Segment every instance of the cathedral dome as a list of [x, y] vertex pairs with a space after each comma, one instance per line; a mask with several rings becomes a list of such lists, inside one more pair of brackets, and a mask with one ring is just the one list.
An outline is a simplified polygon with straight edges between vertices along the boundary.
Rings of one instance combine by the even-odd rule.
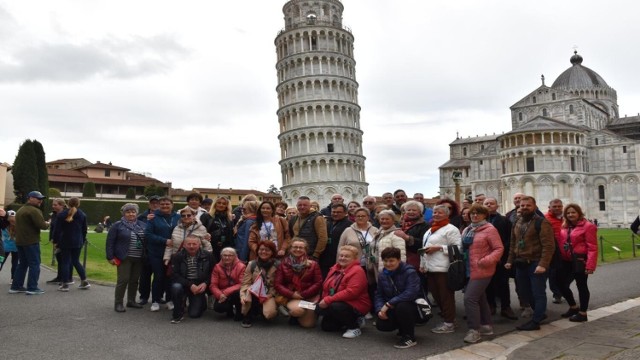
[[582, 65], [583, 59], [575, 50], [573, 55], [570, 59], [572, 66], [561, 74], [553, 83], [552, 88], [565, 89], [563, 90], [580, 89], [607, 88], [609, 87], [602, 77], [594, 71]]

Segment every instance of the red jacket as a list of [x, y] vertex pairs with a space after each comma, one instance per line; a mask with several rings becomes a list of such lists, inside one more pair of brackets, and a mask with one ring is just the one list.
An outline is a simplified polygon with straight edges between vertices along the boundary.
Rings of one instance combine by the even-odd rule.
[[236, 258], [231, 266], [231, 270], [228, 277], [221, 261], [215, 265], [211, 275], [210, 291], [213, 293], [214, 297], [218, 300], [223, 293], [227, 297], [231, 294], [240, 290], [241, 285], [246, 266], [245, 264]]
[[[330, 270], [323, 285], [322, 299], [328, 305], [334, 302], [345, 302], [362, 314], [366, 314], [371, 309], [371, 301], [368, 294], [368, 285], [366, 275], [360, 264], [359, 259], [354, 261], [343, 270], [339, 264], [334, 265]], [[330, 291], [339, 280], [339, 283], [332, 296]]]
[[560, 238], [560, 233], [562, 226], [563, 222], [563, 218], [561, 217], [559, 218], [554, 215], [550, 212], [546, 212], [548, 213], [545, 213], [545, 218], [551, 223], [556, 241]]
[[476, 228], [472, 243], [469, 250], [470, 279], [480, 279], [493, 277], [496, 267], [502, 256], [504, 249], [500, 236], [497, 230], [491, 223], [488, 223]]
[[307, 259], [305, 269], [298, 273], [294, 272], [291, 263], [289, 256], [282, 261], [278, 267], [275, 278], [275, 288], [278, 294], [291, 299], [296, 290], [305, 300], [310, 300], [319, 295], [322, 285], [322, 276], [320, 268], [317, 262]]
[[573, 228], [562, 227], [561, 231], [561, 235], [558, 241], [558, 249], [560, 252], [562, 260], [567, 261], [571, 261], [571, 253], [567, 250], [563, 247], [568, 240], [570, 229], [570, 239], [574, 254], [587, 254], [586, 269], [589, 270], [596, 270], [598, 253], [597, 238], [597, 227], [593, 224], [585, 219], [581, 219]]

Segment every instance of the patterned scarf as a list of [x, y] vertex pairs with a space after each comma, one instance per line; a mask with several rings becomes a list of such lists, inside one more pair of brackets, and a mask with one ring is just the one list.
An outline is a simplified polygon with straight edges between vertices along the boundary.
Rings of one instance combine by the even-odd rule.
[[419, 216], [413, 219], [408, 217], [408, 214], [404, 214], [402, 221], [401, 228], [405, 233], [407, 231], [416, 224], [421, 222], [421, 220], [424, 221], [420, 213]]

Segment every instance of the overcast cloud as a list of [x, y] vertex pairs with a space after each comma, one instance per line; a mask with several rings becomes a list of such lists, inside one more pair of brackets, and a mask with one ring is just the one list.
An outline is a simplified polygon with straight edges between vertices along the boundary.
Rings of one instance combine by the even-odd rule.
[[[12, 163], [19, 146], [27, 137], [41, 141], [49, 160], [77, 157], [106, 162], [143, 172], [181, 188], [208, 187], [267, 189], [270, 184], [281, 185], [278, 133], [274, 37], [284, 25], [281, 0], [210, 1], [92, 0], [0, 0], [0, 118], [2, 122], [0, 161]], [[584, 59], [583, 64], [599, 73], [617, 91], [621, 115], [639, 113], [640, 105], [637, 34], [640, 5], [634, 1], [511, 1], [344, 0], [344, 24], [352, 28], [355, 38], [356, 76], [358, 81], [367, 176], [370, 193], [376, 195], [399, 188], [435, 197], [438, 190], [438, 167], [449, 159], [448, 144], [457, 138], [510, 131], [509, 107], [538, 87], [543, 73], [549, 86], [568, 66], [575, 45]]]

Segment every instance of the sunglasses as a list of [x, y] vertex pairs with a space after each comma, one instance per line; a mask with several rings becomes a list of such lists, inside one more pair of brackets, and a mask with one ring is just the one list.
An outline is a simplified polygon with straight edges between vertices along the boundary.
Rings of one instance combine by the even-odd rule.
[[192, 214], [181, 214], [181, 217], [184, 218], [189, 218], [193, 216]]

